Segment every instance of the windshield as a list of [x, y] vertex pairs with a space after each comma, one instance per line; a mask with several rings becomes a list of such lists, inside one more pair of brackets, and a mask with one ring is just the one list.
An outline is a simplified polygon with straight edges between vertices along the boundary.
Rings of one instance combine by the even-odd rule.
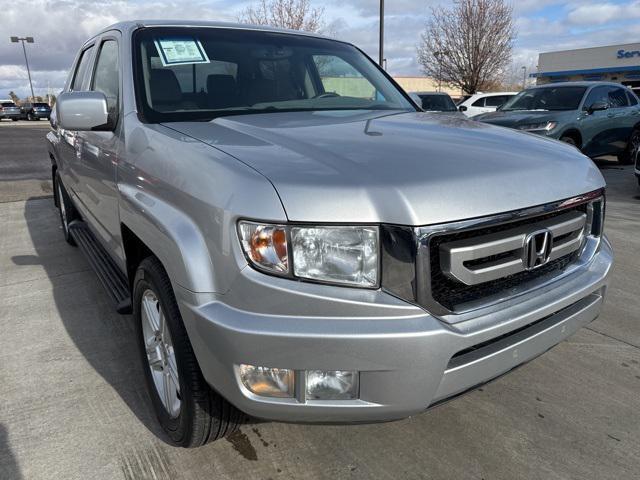
[[49, 105], [45, 103], [36, 103], [32, 105], [37, 108], [49, 108]]
[[137, 31], [134, 40], [136, 85], [138, 101], [147, 121], [155, 122], [174, 121], [208, 120], [225, 115], [285, 111], [346, 110], [399, 110], [416, 111], [413, 106], [372, 61], [353, 46], [340, 42], [298, 35], [236, 29], [206, 28], [153, 27]]
[[500, 110], [504, 111], [525, 110], [529, 111], [536, 110], [550, 111], [567, 110], [577, 110], [587, 87], [569, 86], [561, 86], [559, 87], [552, 87], [534, 88], [522, 91], [505, 103]]
[[426, 111], [433, 111], [452, 112], [457, 111], [456, 106], [453, 101], [448, 95], [437, 94], [418, 94], [422, 102], [422, 109]]
[[2, 102], [0, 105], [0, 106], [5, 107], [16, 107], [16, 105], [12, 102]]

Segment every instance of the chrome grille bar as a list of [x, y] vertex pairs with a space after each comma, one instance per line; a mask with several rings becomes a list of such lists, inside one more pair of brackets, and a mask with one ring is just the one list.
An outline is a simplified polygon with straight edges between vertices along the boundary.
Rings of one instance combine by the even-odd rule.
[[[569, 254], [581, 248], [585, 234], [584, 230], [587, 218], [585, 213], [578, 211], [573, 211], [534, 223], [516, 227], [512, 229], [471, 238], [440, 244], [440, 267], [445, 275], [467, 285], [474, 285], [495, 280], [531, 269]], [[551, 250], [545, 255], [544, 262], [532, 267], [527, 264], [527, 239], [531, 233], [549, 231], [552, 238]]]

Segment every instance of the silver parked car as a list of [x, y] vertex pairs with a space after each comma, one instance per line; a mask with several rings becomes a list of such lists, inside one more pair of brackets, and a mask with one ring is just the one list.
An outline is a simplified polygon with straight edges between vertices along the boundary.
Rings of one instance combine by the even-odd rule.
[[300, 422], [371, 422], [405, 418], [475, 388], [540, 355], [599, 316], [614, 255], [603, 231], [605, 182], [595, 165], [572, 146], [480, 123], [421, 112], [369, 57], [352, 45], [309, 34], [219, 23], [138, 21], [111, 26], [84, 44], [50, 120], [54, 129], [47, 136], [62, 227], [68, 241], [81, 247], [122, 313], [132, 313], [149, 392], [160, 423], [175, 445], [198, 446], [231, 432], [243, 418], [240, 412], [267, 419]]

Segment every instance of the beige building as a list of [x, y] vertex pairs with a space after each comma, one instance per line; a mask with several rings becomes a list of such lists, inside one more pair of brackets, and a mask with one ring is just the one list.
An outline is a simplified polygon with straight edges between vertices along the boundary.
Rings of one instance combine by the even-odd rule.
[[[394, 79], [405, 91], [409, 92], [432, 91], [438, 91], [438, 81], [428, 77], [408, 76], [406, 77], [394, 77]], [[454, 89], [442, 83], [440, 91], [448, 93], [453, 98], [461, 97], [461, 93], [459, 89]]]
[[[323, 77], [323, 83], [326, 90], [333, 91], [338, 91], [346, 95], [352, 95], [356, 97], [373, 97], [375, 93], [370, 83], [361, 77]], [[427, 77], [394, 77], [394, 80], [407, 92], [438, 91], [438, 86], [437, 81]], [[448, 93], [454, 98], [461, 97], [460, 91], [452, 89], [445, 85], [442, 85], [441, 91]]]
[[620, 83], [633, 88], [640, 88], [640, 43], [630, 43], [625, 44], [541, 53], [538, 62], [538, 72], [530, 76], [536, 77], [538, 84], [569, 81], [611, 81]]

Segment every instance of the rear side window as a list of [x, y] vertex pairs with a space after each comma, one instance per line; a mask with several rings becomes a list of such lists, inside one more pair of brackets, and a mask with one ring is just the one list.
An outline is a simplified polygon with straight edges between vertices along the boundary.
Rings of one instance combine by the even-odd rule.
[[116, 40], [107, 40], [102, 43], [96, 64], [92, 88], [93, 91], [102, 92], [105, 96], [107, 100], [107, 106], [109, 114], [115, 115], [118, 109], [119, 89], [119, 71], [118, 46]]
[[490, 97], [486, 97], [485, 102], [485, 106], [488, 107], [496, 107], [500, 106], [505, 103], [505, 102], [507, 98], [506, 96], [492, 96]]
[[628, 106], [628, 101], [625, 90], [621, 88], [614, 87], [610, 89], [609, 94], [609, 101], [612, 108], [624, 107]]
[[89, 69], [89, 64], [91, 57], [91, 53], [94, 47], [89, 47], [82, 52], [80, 59], [76, 68], [70, 90], [73, 91], [78, 91], [82, 89], [83, 83]]
[[340, 57], [332, 55], [314, 55], [313, 58], [325, 94], [336, 94], [344, 97], [348, 96], [356, 98], [373, 99], [376, 97], [376, 89], [363, 75], [360, 71]]

